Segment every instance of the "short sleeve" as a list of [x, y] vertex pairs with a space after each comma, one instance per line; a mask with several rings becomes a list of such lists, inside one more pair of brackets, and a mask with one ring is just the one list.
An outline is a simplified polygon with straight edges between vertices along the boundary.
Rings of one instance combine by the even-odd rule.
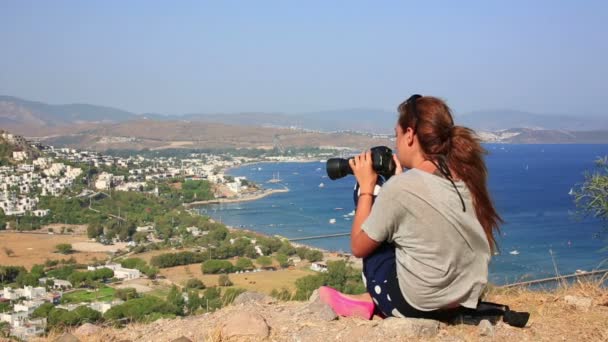
[[383, 187], [379, 194], [376, 198], [370, 214], [362, 225], [362, 230], [372, 239], [378, 242], [388, 241], [392, 243], [393, 235], [400, 223], [402, 218], [405, 213], [405, 209], [401, 204], [396, 195], [398, 192], [397, 184], [391, 184], [387, 183]]

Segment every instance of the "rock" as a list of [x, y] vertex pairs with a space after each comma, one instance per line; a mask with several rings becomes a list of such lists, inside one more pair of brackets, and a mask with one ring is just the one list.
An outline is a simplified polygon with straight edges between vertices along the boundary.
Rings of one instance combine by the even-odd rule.
[[97, 327], [97, 326], [90, 323], [85, 323], [74, 331], [74, 335], [75, 334], [82, 337], [85, 336], [90, 336], [98, 334], [100, 332], [101, 328]]
[[309, 302], [313, 302], [319, 298], [319, 296], [318, 289], [315, 289], [312, 293], [310, 297], [309, 298]]
[[314, 316], [317, 319], [324, 321], [332, 321], [338, 318], [338, 316], [329, 305], [321, 301], [321, 300], [318, 296], [315, 300], [304, 307], [303, 311]]
[[426, 319], [404, 318], [389, 317], [380, 323], [377, 327], [396, 337], [434, 337], [439, 333], [440, 322], [438, 321]]
[[80, 342], [80, 340], [76, 337], [73, 335], [69, 333], [65, 333], [61, 335], [61, 336], [54, 340], [54, 342]]
[[255, 303], [270, 304], [276, 301], [271, 297], [261, 293], [247, 291], [237, 296], [233, 302], [233, 305], [255, 302]]
[[222, 339], [241, 338], [241, 337], [262, 339], [268, 337], [270, 328], [263, 317], [257, 313], [245, 312], [237, 312], [229, 318], [222, 324], [221, 333]]
[[591, 308], [592, 304], [592, 298], [568, 295], [564, 297], [564, 299], [567, 304], [575, 306], [576, 308], [580, 310], [587, 311]]
[[478, 325], [479, 334], [480, 336], [484, 336], [493, 337], [494, 335], [494, 328], [490, 321], [484, 319], [483, 321], [482, 319]]
[[182, 336], [178, 338], [171, 341], [172, 342], [192, 342], [192, 340], [188, 338], [184, 337], [186, 336]]

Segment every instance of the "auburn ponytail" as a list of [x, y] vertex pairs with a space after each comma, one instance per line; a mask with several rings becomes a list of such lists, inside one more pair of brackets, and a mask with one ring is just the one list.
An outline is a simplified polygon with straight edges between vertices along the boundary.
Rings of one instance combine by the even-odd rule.
[[460, 126], [455, 126], [449, 107], [441, 100], [434, 97], [414, 95], [397, 107], [400, 114], [398, 123], [404, 131], [409, 127], [413, 129], [417, 135], [421, 147], [427, 159], [439, 164], [445, 162], [448, 169], [453, 171], [466, 185], [472, 195], [473, 203], [477, 218], [483, 228], [491, 250], [495, 251], [497, 247], [493, 231], [499, 231], [499, 225], [502, 221], [493, 204], [487, 186], [487, 170], [484, 159], [486, 152], [473, 130]]
[[450, 168], [457, 171], [459, 177], [464, 181], [472, 195], [476, 215], [484, 230], [492, 251], [496, 250], [496, 242], [493, 232], [499, 230], [499, 225], [502, 221], [495, 208], [490, 197], [487, 185], [487, 169], [483, 157], [487, 152], [481, 145], [479, 140], [471, 129], [460, 126], [453, 126], [451, 134], [451, 148], [447, 154], [447, 162]]

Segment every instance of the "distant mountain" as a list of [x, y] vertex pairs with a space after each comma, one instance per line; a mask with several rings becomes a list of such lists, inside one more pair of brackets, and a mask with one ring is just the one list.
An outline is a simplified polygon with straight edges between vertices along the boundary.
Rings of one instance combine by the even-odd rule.
[[15, 125], [56, 126], [87, 122], [120, 122], [135, 119], [136, 115], [126, 111], [110, 107], [82, 104], [51, 105], [40, 102], [29, 101], [14, 97], [8, 96], [0, 96], [0, 124], [12, 126]]
[[[184, 120], [255, 126], [280, 127], [296, 127], [311, 130], [315, 130], [328, 132], [339, 131], [356, 131], [372, 133], [391, 133], [397, 117], [396, 113], [392, 113], [376, 109], [345, 109], [339, 110], [294, 114], [272, 113], [249, 113], [227, 114], [190, 114], [179, 116], [177, 118]], [[175, 119], [175, 116], [166, 116], [161, 119]], [[160, 119], [157, 115], [150, 118]]]
[[[165, 115], [156, 113], [136, 114], [110, 107], [82, 104], [53, 105], [21, 99], [9, 96], [0, 96], [0, 126], [25, 134], [36, 131], [38, 135], [47, 135], [56, 133], [59, 128], [76, 124], [92, 126], [99, 123], [118, 123], [143, 119], [162, 121], [204, 122], [252, 127], [260, 127], [287, 128], [291, 127], [324, 132], [350, 131], [391, 134], [397, 118], [397, 113], [379, 109], [359, 108], [290, 114], [280, 113], [247, 112], [243, 113], [200, 113], [177, 115]], [[462, 114], [455, 114], [456, 123], [481, 131], [493, 132], [515, 128], [524, 128], [536, 130], [554, 130], [577, 131], [608, 130], [608, 118], [594, 118], [563, 115], [544, 115], [512, 110], [488, 110]]]
[[515, 128], [524, 128], [556, 130], [581, 131], [603, 129], [608, 129], [608, 118], [586, 117], [578, 117], [562, 115], [544, 115], [512, 110], [487, 110], [485, 111], [478, 111], [466, 114], [459, 115], [455, 115], [455, 119], [457, 123], [477, 130], [494, 131]]

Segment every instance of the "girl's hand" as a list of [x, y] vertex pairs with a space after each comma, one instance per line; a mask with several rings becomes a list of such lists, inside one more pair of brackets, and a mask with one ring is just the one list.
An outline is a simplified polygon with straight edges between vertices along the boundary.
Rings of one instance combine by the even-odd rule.
[[358, 183], [360, 188], [360, 193], [373, 193], [376, 185], [378, 174], [372, 169], [372, 159], [371, 152], [367, 151], [362, 153], [354, 158], [349, 160], [349, 164]]
[[398, 159], [396, 154], [393, 154], [393, 159], [396, 165], [395, 174], [396, 175], [401, 174], [403, 172], [403, 168]]

